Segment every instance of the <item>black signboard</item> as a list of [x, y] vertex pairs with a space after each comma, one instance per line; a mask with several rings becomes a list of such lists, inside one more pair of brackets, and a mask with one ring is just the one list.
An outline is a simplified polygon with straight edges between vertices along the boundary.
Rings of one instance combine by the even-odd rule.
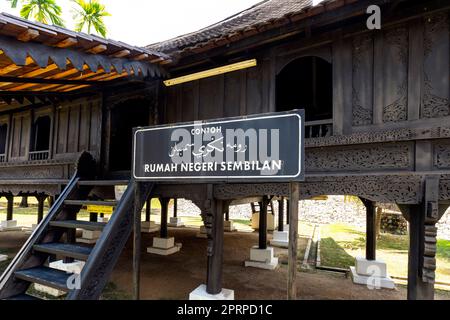
[[135, 128], [133, 136], [133, 175], [136, 180], [155, 181], [187, 181], [191, 182], [212, 181], [223, 181], [227, 182], [238, 181], [301, 181], [304, 177], [304, 110], [296, 110], [291, 112], [273, 113], [242, 117], [221, 119], [142, 128]]

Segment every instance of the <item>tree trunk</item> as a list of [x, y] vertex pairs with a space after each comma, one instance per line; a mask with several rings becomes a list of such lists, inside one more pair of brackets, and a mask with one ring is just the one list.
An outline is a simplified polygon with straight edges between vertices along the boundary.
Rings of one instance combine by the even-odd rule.
[[22, 196], [22, 199], [19, 206], [21, 208], [27, 208], [29, 207], [28, 202], [28, 197], [26, 196]]

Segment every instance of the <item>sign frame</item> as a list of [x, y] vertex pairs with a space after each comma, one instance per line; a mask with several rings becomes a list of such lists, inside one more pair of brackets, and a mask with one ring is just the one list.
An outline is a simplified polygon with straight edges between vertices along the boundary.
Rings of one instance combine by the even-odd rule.
[[[232, 117], [193, 121], [159, 125], [144, 127], [139, 127], [133, 128], [132, 159], [132, 176], [134, 180], [138, 182], [193, 183], [231, 183], [235, 182], [244, 183], [285, 182], [299, 181], [304, 181], [305, 177], [305, 147], [304, 143], [305, 131], [305, 113], [303, 109], [297, 109], [289, 111], [264, 113], [245, 116]], [[190, 127], [197, 125], [205, 126], [206, 125], [214, 125], [235, 122], [240, 122], [261, 119], [268, 119], [285, 118], [287, 117], [297, 117], [299, 120], [299, 148], [298, 152], [299, 170], [296, 175], [282, 176], [277, 175], [245, 176], [174, 176], [152, 177], [140, 177], [136, 175], [135, 164], [136, 166], [136, 137], [139, 132]]]

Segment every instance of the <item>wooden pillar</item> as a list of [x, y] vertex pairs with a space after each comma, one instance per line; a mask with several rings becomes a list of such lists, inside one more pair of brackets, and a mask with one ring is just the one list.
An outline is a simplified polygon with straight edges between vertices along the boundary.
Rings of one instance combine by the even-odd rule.
[[373, 202], [370, 200], [366, 206], [366, 260], [376, 260], [376, 208]]
[[148, 222], [150, 221], [151, 211], [151, 200], [152, 200], [150, 196], [146, 201], [146, 206], [145, 217], [145, 221]]
[[289, 226], [290, 222], [290, 201], [289, 198], [286, 202], [287, 207], [286, 218], [286, 224], [288, 224]]
[[366, 209], [366, 260], [376, 260], [376, 239], [377, 235], [376, 220], [376, 216], [377, 216], [375, 203], [373, 201], [360, 197], [359, 198], [364, 205]]
[[177, 218], [177, 213], [178, 207], [177, 202], [177, 198], [174, 198], [173, 213], [173, 217], [176, 218]]
[[260, 208], [259, 223], [259, 249], [266, 249], [267, 247], [267, 210], [269, 202], [269, 198], [267, 196], [263, 196], [262, 202], [259, 203]]
[[[66, 243], [70, 244], [74, 244], [76, 241], [76, 229], [73, 229], [71, 228], [66, 230]], [[74, 258], [68, 257], [64, 257], [63, 263], [72, 263], [76, 260]]]
[[226, 208], [224, 209], [225, 211], [225, 221], [229, 221], [229, 205], [226, 205]]
[[14, 202], [13, 204], [14, 198], [15, 197], [11, 194], [7, 194], [9, 195], [6, 195], [7, 203], [7, 221], [9, 221], [13, 220], [13, 210]]
[[210, 223], [207, 223], [211, 233], [208, 234], [208, 249], [207, 282], [207, 293], [212, 294], [219, 294], [222, 290], [223, 256], [224, 220], [223, 214], [224, 212], [224, 202], [220, 200], [213, 200], [209, 217]]
[[[423, 273], [424, 269], [425, 237], [426, 233], [425, 216], [425, 207], [422, 203], [415, 205], [398, 205], [403, 215], [409, 221], [409, 240], [408, 263], [408, 273], [407, 296], [407, 300], [434, 300], [434, 282], [424, 282], [425, 277]], [[436, 233], [436, 227], [433, 228], [434, 235], [428, 234], [427, 236], [435, 237]], [[427, 233], [431, 230], [428, 226]]]
[[168, 206], [170, 199], [171, 198], [161, 198], [159, 199], [161, 206], [161, 218], [160, 237], [163, 238], [167, 238], [168, 234], [168, 227], [167, 223], [168, 213]]
[[29, 207], [28, 202], [28, 196], [22, 196], [22, 197], [19, 207], [22, 208], [27, 208]]
[[284, 232], [284, 198], [281, 198], [281, 200], [278, 200], [278, 231], [282, 232], [283, 230]]
[[37, 195], [36, 198], [38, 202], [38, 206], [37, 223], [39, 224], [43, 219], [44, 209], [44, 205], [46, 197], [45, 195]]
[[290, 300], [295, 300], [297, 296], [296, 274], [297, 270], [297, 252], [298, 230], [298, 214], [299, 192], [299, 183], [295, 182], [290, 182], [290, 195], [289, 200], [292, 204], [288, 206], [289, 209], [288, 214], [290, 223], [289, 224], [289, 236], [288, 259], [288, 270], [287, 293], [287, 298]]
[[139, 207], [140, 189], [140, 183], [135, 181], [133, 216], [133, 271], [133, 300], [140, 300], [140, 273], [141, 235], [141, 208]]
[[98, 220], [98, 213], [94, 212], [90, 212], [89, 215], [89, 221], [92, 222], [97, 222]]

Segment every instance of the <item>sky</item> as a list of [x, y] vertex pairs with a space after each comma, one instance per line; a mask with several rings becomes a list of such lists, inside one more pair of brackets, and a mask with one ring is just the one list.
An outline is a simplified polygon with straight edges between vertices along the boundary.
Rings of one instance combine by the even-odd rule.
[[[108, 30], [107, 37], [115, 40], [119, 40], [132, 45], [143, 46], [168, 39], [197, 30], [219, 21], [247, 8], [261, 1], [260, 0], [148, 0], [100, 0], [106, 7], [111, 16], [104, 19]], [[74, 4], [69, 0], [55, 0], [63, 8], [63, 16], [67, 28], [72, 29], [74, 25], [73, 16], [73, 10]], [[0, 11], [19, 15], [19, 9], [10, 9], [10, 3], [5, 0], [0, 0]]]

